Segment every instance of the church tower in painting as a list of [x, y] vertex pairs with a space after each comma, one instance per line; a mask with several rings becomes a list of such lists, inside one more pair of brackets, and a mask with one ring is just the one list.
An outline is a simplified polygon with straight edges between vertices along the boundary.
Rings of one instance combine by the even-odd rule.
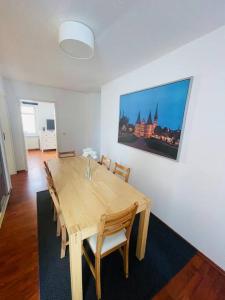
[[141, 120], [140, 111], [137, 117], [137, 120], [135, 126], [134, 134], [136, 137], [140, 137], [140, 130], [141, 124]]
[[157, 104], [155, 113], [154, 118], [153, 126], [154, 130], [155, 130], [155, 129], [158, 125], [158, 104]]
[[135, 124], [134, 135], [139, 138], [139, 137], [150, 138], [154, 133], [155, 129], [158, 125], [158, 104], [157, 104], [154, 116], [154, 120], [152, 122], [152, 116], [150, 111], [148, 118], [146, 123], [143, 117], [142, 121], [141, 118], [140, 112], [138, 113], [137, 120]]
[[145, 138], [150, 138], [154, 132], [154, 130], [152, 120], [151, 113], [150, 111], [147, 122], [145, 126], [145, 135], [144, 133]]

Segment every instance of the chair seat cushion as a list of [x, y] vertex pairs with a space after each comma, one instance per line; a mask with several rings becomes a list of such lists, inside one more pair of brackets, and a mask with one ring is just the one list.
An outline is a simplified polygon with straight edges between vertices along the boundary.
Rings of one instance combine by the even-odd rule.
[[[125, 232], [126, 231], [122, 230], [117, 233], [110, 236], [105, 237], [102, 247], [101, 254], [102, 254], [113, 248], [127, 240], [126, 237]], [[96, 253], [97, 239], [97, 234], [95, 234], [87, 239], [88, 242], [94, 254]]]

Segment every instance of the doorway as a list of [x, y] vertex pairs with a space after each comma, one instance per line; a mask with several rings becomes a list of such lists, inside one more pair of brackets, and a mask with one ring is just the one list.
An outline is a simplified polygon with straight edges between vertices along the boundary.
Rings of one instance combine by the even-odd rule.
[[29, 158], [35, 151], [36, 155], [42, 156], [43, 152], [51, 151], [51, 153], [56, 153], [57, 149], [56, 121], [55, 110], [55, 103], [50, 102], [46, 102], [27, 100], [20, 100], [20, 108], [24, 139], [25, 143], [25, 147], [27, 163], [28, 170], [30, 160]]

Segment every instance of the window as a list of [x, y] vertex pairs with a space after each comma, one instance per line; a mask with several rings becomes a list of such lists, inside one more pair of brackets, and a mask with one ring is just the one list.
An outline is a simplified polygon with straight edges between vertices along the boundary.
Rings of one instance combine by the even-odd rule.
[[22, 122], [23, 126], [23, 130], [26, 135], [33, 135], [37, 134], [36, 117], [36, 111], [34, 106], [30, 105], [22, 105], [21, 108]]

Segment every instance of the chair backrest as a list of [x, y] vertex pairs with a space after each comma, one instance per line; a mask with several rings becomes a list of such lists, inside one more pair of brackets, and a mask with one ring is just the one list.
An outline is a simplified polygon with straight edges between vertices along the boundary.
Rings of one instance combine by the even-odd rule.
[[58, 198], [54, 189], [50, 187], [49, 190], [50, 194], [54, 204], [57, 214], [60, 214], [61, 212], [59, 204]]
[[76, 155], [75, 151], [73, 149], [72, 151], [62, 152], [58, 152], [58, 157], [60, 158], [75, 157]]
[[44, 161], [45, 173], [46, 171], [47, 176], [50, 176], [51, 178], [51, 173], [48, 166], [46, 161]]
[[60, 225], [61, 226], [65, 226], [65, 224], [61, 209], [60, 208], [58, 196], [56, 191], [52, 188], [49, 189], [49, 190], [52, 200], [54, 204], [57, 215], [59, 219]]
[[44, 163], [45, 169], [47, 181], [48, 183], [48, 187], [49, 189], [52, 188], [55, 190], [55, 188], [52, 177], [51, 173], [45, 160]]
[[101, 218], [99, 226], [99, 231], [97, 239], [97, 244], [96, 253], [101, 253], [102, 243], [103, 245], [104, 239], [107, 235], [108, 236], [115, 234], [122, 230], [125, 230], [125, 234], [127, 239], [128, 244], [129, 243], [130, 235], [132, 227], [136, 213], [138, 207], [138, 203], [136, 201], [133, 205], [126, 209], [117, 213], [115, 213], [107, 215], [102, 215]]
[[46, 177], [48, 185], [48, 189], [50, 190], [51, 189], [55, 190], [54, 182], [53, 181], [52, 177], [47, 175]]
[[116, 162], [115, 165], [113, 172], [115, 174], [117, 174], [124, 178], [125, 182], [128, 182], [129, 177], [130, 173], [130, 168], [124, 167], [123, 165], [119, 164]]
[[111, 159], [107, 158], [106, 156], [102, 155], [101, 157], [100, 164], [106, 166], [109, 171], [110, 169], [111, 163]]

